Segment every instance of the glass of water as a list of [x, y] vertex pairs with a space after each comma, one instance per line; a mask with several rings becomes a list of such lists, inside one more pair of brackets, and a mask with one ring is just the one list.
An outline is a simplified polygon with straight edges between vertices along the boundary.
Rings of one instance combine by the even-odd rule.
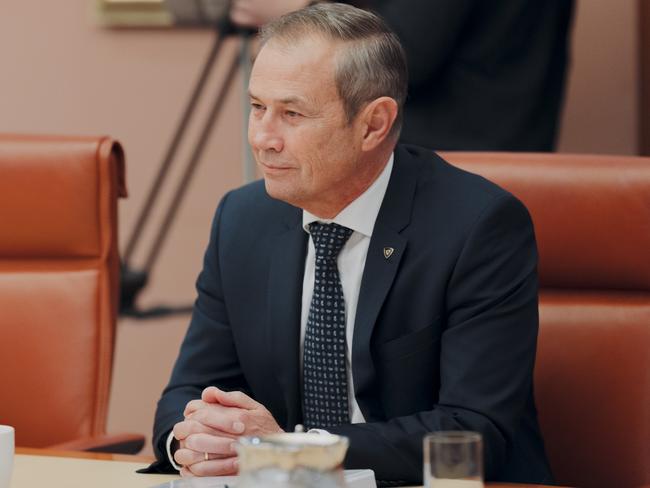
[[483, 463], [482, 440], [481, 433], [465, 431], [441, 431], [427, 435], [424, 439], [424, 487], [429, 488], [483, 488]]

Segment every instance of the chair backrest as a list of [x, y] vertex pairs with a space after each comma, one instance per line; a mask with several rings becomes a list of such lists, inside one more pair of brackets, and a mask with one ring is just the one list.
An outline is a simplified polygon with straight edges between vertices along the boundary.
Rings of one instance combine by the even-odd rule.
[[117, 217], [117, 197], [124, 195], [124, 160], [120, 145], [108, 138], [73, 138], [34, 136], [0, 135], [0, 392], [0, 422], [16, 427], [17, 446], [44, 447], [78, 438], [104, 434], [105, 429], [113, 351], [118, 296]]
[[451, 163], [492, 180], [518, 197], [528, 207], [535, 225], [540, 256], [540, 327], [535, 376], [535, 391], [541, 426], [554, 475], [560, 484], [584, 487], [635, 487], [650, 483], [650, 158], [551, 154], [483, 153], [450, 153], [441, 154]]

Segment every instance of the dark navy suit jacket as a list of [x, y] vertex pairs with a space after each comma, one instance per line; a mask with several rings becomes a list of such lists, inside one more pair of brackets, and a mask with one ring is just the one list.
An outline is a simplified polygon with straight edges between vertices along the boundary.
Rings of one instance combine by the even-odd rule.
[[[422, 437], [430, 431], [458, 429], [479, 431], [484, 436], [485, 468], [487, 480], [547, 483], [551, 479], [534, 408], [532, 382], [538, 326], [536, 248], [533, 226], [526, 208], [510, 194], [481, 177], [456, 169], [428, 150], [397, 146], [394, 167], [370, 242], [356, 313], [352, 349], [352, 369], [356, 397], [367, 423], [338, 426], [327, 430], [350, 437], [346, 468], [373, 468], [378, 479], [420, 483], [422, 476]], [[167, 463], [163, 442], [189, 401], [199, 397], [202, 389], [209, 385], [244, 391], [268, 408], [279, 424], [290, 431], [301, 421], [300, 314], [307, 236], [302, 227], [302, 210], [268, 197], [261, 181], [226, 194], [217, 210], [203, 267], [197, 282], [198, 295], [193, 316], [170, 380], [158, 404], [153, 440], [161, 466]], [[389, 259], [384, 256], [385, 247], [395, 248]]]

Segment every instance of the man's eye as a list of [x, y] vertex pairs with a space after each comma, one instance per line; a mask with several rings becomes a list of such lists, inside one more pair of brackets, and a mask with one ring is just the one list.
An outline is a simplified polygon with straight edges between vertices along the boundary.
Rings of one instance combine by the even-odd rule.
[[287, 111], [285, 112], [287, 116], [287, 117], [292, 118], [300, 117], [301, 115], [300, 113], [293, 111]]
[[251, 102], [251, 106], [253, 110], [260, 111], [264, 109], [264, 106], [261, 104], [253, 102]]

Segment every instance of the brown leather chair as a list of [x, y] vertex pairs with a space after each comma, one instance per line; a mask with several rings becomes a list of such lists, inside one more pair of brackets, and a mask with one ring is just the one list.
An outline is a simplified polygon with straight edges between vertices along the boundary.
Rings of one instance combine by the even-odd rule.
[[114, 343], [118, 295], [117, 198], [125, 195], [123, 154], [119, 144], [108, 138], [73, 138], [34, 136], [0, 135], [0, 392], [0, 422], [15, 426], [17, 446], [135, 453], [141, 449], [145, 438], [140, 435], [105, 436]]
[[535, 376], [535, 390], [541, 425], [553, 471], [558, 483], [571, 486], [621, 488], [650, 484], [650, 158], [551, 154], [477, 153], [442, 153], [444, 157], [457, 166], [482, 175], [508, 189], [526, 204], [534, 220], [540, 255], [540, 331]]

